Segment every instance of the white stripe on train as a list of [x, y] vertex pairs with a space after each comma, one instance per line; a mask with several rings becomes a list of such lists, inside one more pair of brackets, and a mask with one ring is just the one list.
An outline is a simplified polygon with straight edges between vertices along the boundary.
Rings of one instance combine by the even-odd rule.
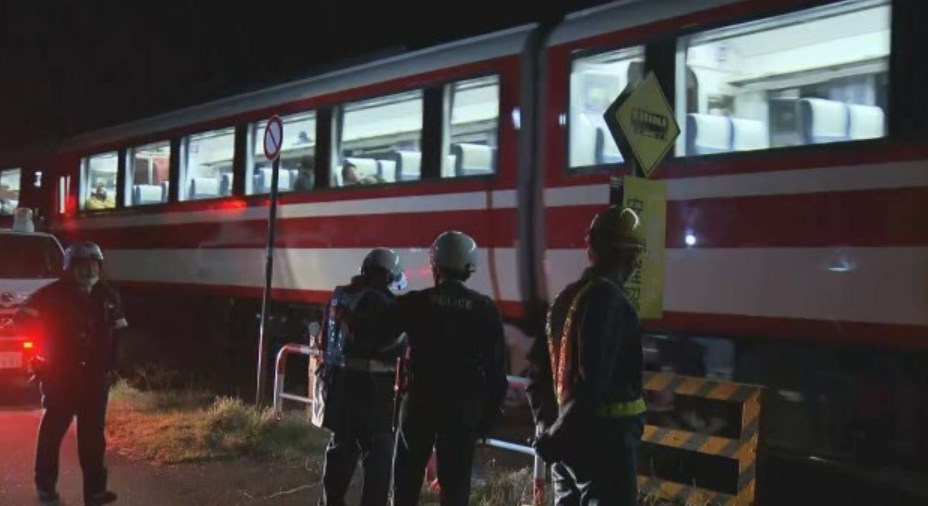
[[[249, 248], [245, 249], [215, 249], [107, 250], [107, 269], [108, 276], [118, 281], [128, 281], [264, 288], [264, 249]], [[370, 248], [318, 249], [277, 248], [274, 253], [274, 288], [329, 291], [336, 285], [347, 283], [352, 276], [358, 273], [361, 263]], [[475, 289], [500, 300], [516, 301], [521, 299], [518, 290], [516, 256], [514, 248], [500, 248], [493, 251], [500, 293], [493, 294], [488, 263], [488, 249], [481, 249], [478, 261], [478, 271], [469, 284]], [[427, 248], [395, 248], [405, 268], [410, 290], [424, 288], [432, 284]]]
[[[847, 191], [902, 188], [928, 186], [928, 160], [873, 164], [847, 167], [833, 167], [697, 177], [666, 180], [668, 199], [674, 201], [755, 196], [801, 194]], [[546, 207], [557, 207], [604, 204], [608, 202], [608, 188], [605, 184], [545, 189]]]
[[[802, 248], [672, 249], [667, 251], [665, 277], [665, 309], [669, 311], [912, 325], [928, 325], [928, 288], [917, 280], [928, 280], [928, 248], [907, 247], [881, 248]], [[108, 253], [107, 270], [115, 279], [132, 281], [254, 287], [263, 287], [263, 249], [142, 250], [113, 250]], [[280, 288], [327, 291], [336, 285], [344, 283], [356, 272], [367, 249], [280, 249], [276, 251], [274, 286]], [[586, 264], [585, 251], [577, 249], [548, 250], [546, 258], [547, 281], [551, 298], [568, 283], [575, 280]], [[497, 301], [520, 301], [515, 250], [507, 248], [494, 250], [500, 289]], [[426, 250], [399, 248], [412, 288], [424, 288], [431, 283]], [[470, 286], [486, 294], [492, 293], [487, 262], [487, 250], [481, 250], [480, 267]]]
[[[419, 213], [445, 211], [463, 211], [487, 209], [487, 192], [468, 192], [430, 195], [423, 195], [307, 203], [281, 204], [278, 215], [280, 219], [314, 217], [350, 216], [380, 214]], [[205, 210], [201, 211], [156, 213], [132, 216], [96, 216], [64, 222], [64, 227], [70, 229], [103, 229], [107, 228], [238, 221], [267, 219], [268, 210], [264, 207]], [[516, 190], [491, 191], [492, 207], [497, 209], [512, 208], [516, 206]]]
[[[928, 186], [928, 160], [919, 160], [848, 167], [836, 167], [686, 178], [668, 180], [668, 199], [673, 200], [684, 200], [769, 195], [793, 194]], [[487, 209], [487, 192], [468, 192], [434, 195], [420, 195], [354, 200], [280, 205], [280, 219], [294, 218], [362, 215], [392, 213], [411, 213], [478, 210]], [[251, 208], [184, 212], [157, 213], [131, 216], [97, 216], [72, 220], [65, 223], [65, 227], [92, 229], [265, 219], [268, 213], [264, 207]], [[606, 204], [608, 200], [608, 186], [604, 183], [600, 184], [544, 189], [545, 207]], [[516, 190], [497, 190], [490, 192], [493, 209], [509, 209], [517, 207]]]
[[[682, 312], [911, 325], [928, 326], [928, 286], [924, 282], [928, 277], [928, 247], [857, 247], [851, 248], [806, 248], [670, 249], [666, 252], [664, 310]], [[574, 279], [586, 261], [585, 251], [573, 249], [556, 249], [547, 251], [549, 297], [553, 298], [557, 292]]]

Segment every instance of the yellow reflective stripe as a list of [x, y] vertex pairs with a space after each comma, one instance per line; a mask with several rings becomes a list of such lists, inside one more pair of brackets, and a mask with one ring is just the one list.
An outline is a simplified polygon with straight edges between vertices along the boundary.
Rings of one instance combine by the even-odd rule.
[[594, 280], [589, 280], [575, 294], [567, 311], [559, 341], [555, 342], [553, 336], [549, 336], [549, 351], [552, 362], [552, 372], [555, 391], [555, 397], [559, 406], [563, 403], [565, 383], [570, 379], [566, 377], [568, 363], [571, 359], [571, 339], [573, 335], [573, 321], [581, 299], [592, 286]]
[[608, 404], [597, 409], [597, 414], [604, 417], [613, 418], [619, 418], [638, 415], [646, 412], [646, 404], [642, 397], [635, 400], [627, 402], [617, 402]]

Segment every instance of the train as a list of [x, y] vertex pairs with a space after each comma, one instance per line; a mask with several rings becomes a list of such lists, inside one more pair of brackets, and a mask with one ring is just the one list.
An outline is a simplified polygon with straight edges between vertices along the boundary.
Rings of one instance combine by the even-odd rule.
[[[602, 116], [626, 86], [653, 72], [670, 103], [682, 133], [652, 178], [666, 182], [667, 214], [662, 317], [644, 320], [648, 361], [655, 369], [768, 386], [765, 438], [771, 447], [790, 454], [924, 469], [928, 415], [928, 202], [928, 76], [919, 58], [926, 43], [926, 6], [917, 0], [625, 0], [568, 13], [562, 19], [529, 24], [350, 66], [39, 146], [0, 158], [0, 178], [7, 199], [34, 210], [40, 226], [67, 244], [80, 238], [98, 242], [106, 252], [106, 274], [122, 291], [140, 359], [170, 353], [183, 367], [253, 371], [263, 284], [272, 165], [263, 156], [262, 135], [269, 116], [280, 115], [283, 125], [269, 336], [273, 343], [305, 342], [334, 286], [347, 282], [371, 247], [392, 247], [402, 257], [410, 290], [431, 284], [427, 247], [444, 230], [462, 230], [480, 245], [479, 269], [469, 284], [492, 297], [505, 319], [513, 375], [525, 372], [525, 352], [543, 333], [544, 310], [561, 288], [579, 276], [587, 260], [583, 233], [594, 213], [610, 203], [610, 178], [630, 171]], [[678, 423], [709, 429], [718, 419], [690, 409], [677, 416]]]

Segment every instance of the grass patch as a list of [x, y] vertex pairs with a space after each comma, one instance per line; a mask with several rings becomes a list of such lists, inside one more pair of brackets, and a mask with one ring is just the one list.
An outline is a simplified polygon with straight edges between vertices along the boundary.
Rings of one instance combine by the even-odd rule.
[[191, 388], [146, 391], [135, 387], [123, 379], [113, 388], [107, 421], [107, 435], [113, 447], [126, 456], [162, 464], [233, 459], [243, 457], [276, 458], [293, 461], [321, 460], [328, 435], [310, 424], [303, 414], [289, 413], [278, 416], [270, 409], [260, 409], [246, 405], [241, 400], [224, 397], [216, 397], [204, 391]]
[[[532, 472], [528, 467], [519, 470], [506, 472], [502, 470], [493, 474], [486, 482], [477, 484], [471, 495], [471, 503], [480, 506], [513, 505], [532, 504], [533, 490]], [[553, 496], [548, 503], [553, 504]]]
[[[481, 482], [475, 482], [472, 489], [470, 504], [476, 506], [500, 506], [527, 505], [533, 503], [533, 488], [532, 469], [527, 467], [519, 469], [497, 468], [488, 479]], [[709, 506], [713, 504], [695, 493], [687, 501], [671, 501], [652, 494], [639, 494], [639, 506]], [[424, 486], [420, 503], [426, 506], [438, 506], [440, 503], [438, 494]], [[554, 505], [553, 488], [552, 484], [548, 483], [546, 487], [546, 504], [550, 506]]]
[[[107, 436], [111, 447], [127, 457], [159, 464], [176, 464], [194, 462], [232, 460], [244, 457], [278, 459], [299, 467], [315, 476], [321, 476], [325, 445], [329, 434], [311, 425], [302, 411], [277, 416], [271, 409], [259, 409], [233, 398], [216, 396], [204, 389], [180, 383], [177, 378], [156, 368], [140, 369], [132, 380], [120, 380], [111, 391], [107, 425]], [[477, 506], [508, 506], [532, 503], [532, 473], [530, 468], [513, 468], [487, 463], [490, 467], [482, 479], [476, 479], [472, 489], [470, 504]], [[646, 506], [707, 506], [707, 501], [692, 496], [686, 503], [668, 501], [650, 494], [641, 496], [639, 504]], [[424, 486], [420, 505], [439, 505], [439, 495]], [[553, 505], [553, 490], [550, 482], [546, 488], [547, 505]]]

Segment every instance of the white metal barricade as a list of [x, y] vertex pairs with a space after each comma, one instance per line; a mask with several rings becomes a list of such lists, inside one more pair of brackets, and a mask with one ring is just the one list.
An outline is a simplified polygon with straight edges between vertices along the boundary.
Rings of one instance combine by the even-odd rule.
[[[308, 345], [292, 344], [286, 344], [280, 350], [277, 355], [275, 372], [274, 385], [273, 408], [279, 414], [282, 410], [284, 399], [296, 401], [309, 405], [313, 402], [312, 398], [288, 393], [284, 391], [286, 372], [286, 361], [288, 356], [294, 354], [299, 354], [311, 357], [318, 356], [318, 350]], [[311, 384], [309, 392], [313, 391]]]
[[[284, 392], [286, 373], [286, 360], [289, 355], [299, 354], [311, 357], [319, 357], [319, 350], [309, 345], [291, 344], [285, 344], [277, 354], [275, 371], [273, 405], [275, 412], [281, 413], [284, 399], [303, 403], [312, 406], [313, 398]], [[544, 463], [531, 446], [522, 445], [502, 440], [489, 438], [481, 442], [486, 446], [514, 452], [533, 457], [534, 461], [533, 472], [533, 504], [537, 506], [544, 504], [546, 467]], [[515, 376], [507, 376], [510, 387], [524, 391], [529, 382], [526, 378]], [[435, 478], [434, 459], [432, 459], [427, 474], [427, 478], [430, 482]], [[310, 380], [309, 393], [314, 390], [312, 383], [315, 376], [311, 370], [309, 376]]]

